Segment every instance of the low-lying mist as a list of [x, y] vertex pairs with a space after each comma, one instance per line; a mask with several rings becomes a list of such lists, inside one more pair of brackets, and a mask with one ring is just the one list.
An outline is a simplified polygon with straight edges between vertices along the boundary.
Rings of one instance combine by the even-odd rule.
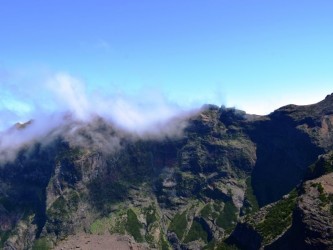
[[[18, 152], [22, 147], [38, 142], [46, 145], [55, 138], [61, 136], [76, 146], [88, 146], [106, 149], [110, 151], [118, 148], [121, 137], [128, 136], [141, 139], [161, 139], [167, 137], [181, 136], [188, 117], [196, 113], [201, 109], [194, 107], [185, 109], [167, 100], [167, 98], [159, 92], [146, 90], [135, 96], [130, 96], [123, 93], [114, 93], [107, 89], [88, 90], [88, 85], [66, 73], [59, 73], [38, 81], [6, 81], [2, 84], [0, 92], [2, 97], [0, 104], [0, 163], [14, 160]], [[101, 124], [109, 126], [109, 131], [102, 131], [98, 128]], [[85, 136], [81, 136], [83, 129]]]

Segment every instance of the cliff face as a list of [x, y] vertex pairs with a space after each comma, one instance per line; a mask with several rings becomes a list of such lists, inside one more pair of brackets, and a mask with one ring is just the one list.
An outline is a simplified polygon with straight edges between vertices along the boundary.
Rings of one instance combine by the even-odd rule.
[[258, 199], [259, 205], [262, 206], [278, 200], [285, 194], [291, 191], [303, 178], [307, 167], [317, 159], [318, 155], [322, 154], [324, 150], [313, 142], [307, 133], [299, 129], [292, 118], [286, 114], [276, 111], [267, 117], [267, 120], [259, 121], [250, 125], [249, 134], [251, 138], [257, 145], [257, 152], [256, 150], [257, 160], [252, 175], [252, 180], [254, 192]]
[[316, 161], [319, 155], [332, 150], [333, 142], [333, 94], [327, 96], [324, 100], [316, 104], [304, 106], [289, 105], [281, 108], [266, 116], [247, 124], [247, 133], [250, 137], [257, 147], [256, 155], [257, 159], [252, 175], [252, 180], [254, 192], [258, 199], [260, 206], [276, 201], [284, 195], [292, 190], [299, 182], [303, 180], [307, 167]]
[[333, 249], [333, 174], [332, 173], [323, 176], [312, 181], [309, 181], [304, 184], [304, 194], [301, 195], [295, 212], [295, 225], [303, 229], [304, 237], [304, 244], [307, 249], [320, 248], [328, 248]]
[[[262, 208], [257, 213], [250, 215], [240, 224], [236, 228], [227, 241], [248, 249], [257, 249], [261, 248], [266, 249], [333, 249], [333, 173], [329, 173], [315, 179], [306, 181], [295, 190], [283, 199], [277, 202]], [[333, 159], [332, 154], [328, 154], [320, 159], [312, 168], [319, 168], [322, 164], [322, 158], [325, 158], [325, 162], [328, 172], [333, 171]], [[256, 235], [256, 244], [254, 247], [252, 241], [242, 235]]]
[[[310, 214], [301, 214], [304, 209], [298, 194], [293, 193], [284, 199], [261, 209], [251, 220], [237, 225], [237, 221], [262, 206], [278, 200], [290, 191], [305, 178], [316, 178], [328, 172], [324, 165], [308, 170], [308, 166], [314, 162], [320, 154], [332, 148], [332, 132], [333, 96], [328, 96], [323, 102], [308, 106], [286, 106], [265, 117], [247, 115], [241, 111], [211, 105], [186, 120], [187, 125], [181, 136], [141, 139], [116, 129], [100, 118], [80, 127], [71, 138], [61, 135], [47, 144], [33, 144], [22, 149], [14, 162], [0, 166], [0, 248], [11, 249], [22, 249], [42, 246], [47, 249], [70, 235], [83, 231], [95, 234], [116, 233], [131, 235], [135, 241], [145, 243], [147, 247], [165, 249], [193, 249], [207, 247], [213, 248], [235, 228], [234, 239], [243, 238], [239, 245], [255, 248], [259, 246], [279, 244], [276, 240], [279, 235], [292, 235], [288, 229], [307, 221], [317, 220]], [[288, 214], [299, 212], [299, 224], [296, 215], [287, 217], [278, 231], [270, 232], [269, 225], [276, 223], [276, 210], [286, 209]], [[255, 227], [264, 217], [271, 218], [268, 223]], [[256, 239], [253, 244], [245, 239]]]

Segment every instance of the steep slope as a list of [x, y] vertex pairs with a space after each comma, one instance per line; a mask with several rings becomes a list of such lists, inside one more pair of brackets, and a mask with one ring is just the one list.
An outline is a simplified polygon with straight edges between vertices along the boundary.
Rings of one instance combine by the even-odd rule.
[[258, 121], [250, 125], [249, 134], [252, 140], [256, 143], [257, 149], [256, 153], [257, 159], [252, 176], [252, 181], [254, 192], [258, 200], [260, 206], [276, 201], [289, 192], [302, 180], [307, 167], [315, 161], [318, 155], [322, 154], [324, 150], [311, 141], [309, 135], [297, 127], [294, 120], [289, 116], [279, 111], [276, 111], [263, 120]]

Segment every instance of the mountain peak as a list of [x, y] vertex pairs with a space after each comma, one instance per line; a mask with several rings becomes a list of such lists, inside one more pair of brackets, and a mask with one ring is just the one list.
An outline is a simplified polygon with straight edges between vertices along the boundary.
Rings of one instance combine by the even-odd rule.
[[323, 101], [324, 101], [327, 102], [325, 101], [333, 102], [333, 93], [332, 93], [328, 95], [327, 95]]

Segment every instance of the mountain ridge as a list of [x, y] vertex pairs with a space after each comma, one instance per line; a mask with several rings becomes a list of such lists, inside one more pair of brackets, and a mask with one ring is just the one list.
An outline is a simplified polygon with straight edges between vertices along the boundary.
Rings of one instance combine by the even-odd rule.
[[100, 119], [83, 126], [67, 126], [65, 136], [58, 134], [46, 143], [42, 141], [21, 149], [13, 162], [7, 162], [0, 167], [0, 247], [7, 249], [34, 249], [39, 244], [45, 243], [45, 249], [53, 247], [70, 235], [82, 232], [97, 234], [106, 232], [131, 235], [135, 241], [140, 242], [153, 249], [212, 249], [221, 247], [223, 239], [229, 236], [241, 218], [251, 215], [254, 211], [280, 199], [303, 181], [308, 174], [308, 167], [316, 161], [319, 155], [332, 151], [333, 139], [333, 93], [317, 104], [302, 106], [286, 105], [266, 116], [249, 115], [236, 109], [206, 105], [197, 113], [185, 119], [179, 119], [180, 124], [178, 136], [140, 137], [125, 132]]

